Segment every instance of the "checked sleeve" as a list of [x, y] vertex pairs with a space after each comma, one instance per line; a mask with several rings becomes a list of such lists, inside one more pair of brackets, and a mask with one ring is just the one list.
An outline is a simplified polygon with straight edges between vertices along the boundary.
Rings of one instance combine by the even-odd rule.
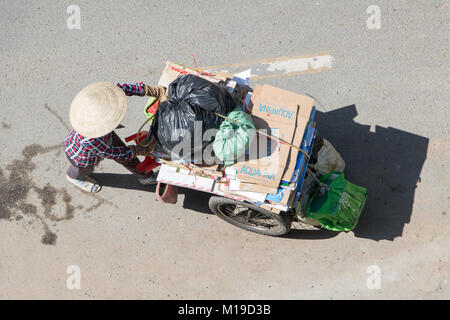
[[133, 159], [133, 154], [131, 149], [125, 146], [121, 147], [114, 147], [105, 142], [103, 139], [90, 139], [84, 144], [85, 148], [98, 156], [98, 157], [110, 159]]
[[135, 84], [127, 83], [115, 83], [115, 85], [122, 89], [127, 96], [131, 96], [135, 95], [140, 96], [144, 96], [145, 94], [145, 85], [141, 82], [139, 83], [133, 83]]

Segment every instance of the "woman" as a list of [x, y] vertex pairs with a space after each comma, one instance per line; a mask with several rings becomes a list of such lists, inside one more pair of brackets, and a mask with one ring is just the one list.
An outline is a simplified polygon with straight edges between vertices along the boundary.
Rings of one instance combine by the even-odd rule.
[[133, 146], [126, 146], [114, 131], [124, 118], [127, 108], [127, 96], [137, 95], [142, 96], [146, 95], [156, 97], [160, 99], [166, 96], [166, 89], [160, 86], [150, 87], [142, 83], [131, 84], [125, 83], [116, 83], [98, 82], [90, 85], [80, 91], [73, 100], [70, 109], [70, 121], [73, 128], [65, 139], [64, 145], [65, 153], [70, 163], [67, 173], [67, 179], [76, 186], [88, 192], [98, 192], [102, 189], [100, 182], [91, 177], [96, 165], [105, 158], [114, 160], [122, 165], [136, 176], [141, 184], [146, 185], [156, 183], [156, 178], [153, 172], [146, 174], [140, 172], [135, 168], [140, 162], [137, 156], [146, 156], [151, 151], [151, 147]]

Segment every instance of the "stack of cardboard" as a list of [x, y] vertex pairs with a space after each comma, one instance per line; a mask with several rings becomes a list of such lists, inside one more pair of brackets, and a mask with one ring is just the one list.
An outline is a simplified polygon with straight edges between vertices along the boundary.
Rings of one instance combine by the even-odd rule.
[[[272, 208], [276, 211], [286, 211], [294, 199], [297, 180], [293, 178], [299, 159], [299, 151], [287, 144], [276, 139], [270, 139], [270, 146], [263, 154], [259, 154], [252, 158], [237, 162], [231, 168], [235, 169], [235, 174], [226, 174], [231, 179], [226, 192], [244, 195], [240, 191], [253, 192], [252, 194], [246, 194], [250, 199], [255, 200], [260, 204]], [[248, 108], [253, 116], [253, 120], [258, 130], [265, 129], [267, 133], [295, 146], [300, 146], [311, 117], [314, 100], [310, 98], [268, 85], [256, 85]], [[264, 136], [258, 134], [258, 139], [253, 142], [263, 146], [268, 139]], [[265, 201], [258, 201], [263, 197]]]
[[226, 180], [224, 177], [224, 173], [223, 168], [217, 166], [213, 167], [200, 167], [190, 164], [181, 163], [177, 161], [163, 161], [157, 177], [157, 181], [163, 183], [208, 192], [242, 201], [245, 200], [249, 201], [249, 199], [242, 195], [229, 193], [223, 191], [222, 186]]
[[[158, 181], [206, 191], [241, 200], [245, 200], [275, 211], [287, 211], [292, 204], [297, 194], [296, 190], [298, 181], [304, 177], [299, 174], [304, 173], [303, 166], [307, 163], [305, 157], [298, 150], [283, 142], [259, 134], [253, 143], [259, 147], [268, 145], [268, 152], [254, 156], [247, 154], [244, 158], [228, 168], [217, 166], [208, 168], [202, 167], [194, 168], [190, 165], [173, 163], [164, 163], [158, 176]], [[314, 99], [268, 85], [256, 85], [253, 92], [247, 92], [243, 109], [252, 114], [254, 123], [257, 130], [265, 130], [268, 134], [309, 152], [312, 145], [313, 129], [312, 121], [314, 114]], [[159, 83], [165, 87], [180, 74], [186, 73], [197, 74], [196, 70], [168, 62]], [[232, 79], [227, 75], [199, 73], [199, 75], [213, 82], [223, 81], [229, 85], [232, 94], [236, 83], [247, 84], [251, 73], [247, 72], [245, 78], [235, 75]]]

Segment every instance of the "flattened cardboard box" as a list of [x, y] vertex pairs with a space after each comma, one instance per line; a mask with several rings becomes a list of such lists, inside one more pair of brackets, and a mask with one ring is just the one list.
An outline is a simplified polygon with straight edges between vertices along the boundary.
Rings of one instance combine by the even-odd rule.
[[230, 178], [229, 186], [229, 190], [232, 191], [248, 191], [266, 193], [275, 193], [279, 190], [278, 189], [277, 187], [271, 187], [253, 183], [237, 180], [231, 180]]
[[[254, 124], [258, 130], [267, 129], [269, 134], [275, 135], [289, 143], [293, 143], [294, 135], [296, 129], [298, 110], [298, 105], [303, 102], [303, 96], [268, 85], [257, 85], [252, 96], [252, 113]], [[274, 139], [270, 139], [270, 150], [267, 155], [258, 155], [256, 158], [238, 162], [232, 166], [237, 169], [237, 178], [243, 180], [267, 186], [275, 187], [279, 185], [285, 171], [290, 153], [291, 147]], [[260, 134], [257, 139], [261, 138]], [[293, 165], [295, 168], [295, 160]]]
[[264, 202], [267, 195], [267, 193], [256, 192], [237, 190], [230, 190], [229, 187], [229, 183], [218, 183], [218, 190], [226, 194], [237, 195], [243, 197], [248, 200], [252, 202]]
[[181, 169], [174, 166], [163, 164], [160, 169], [157, 177], [157, 181], [160, 182], [177, 185], [181, 186], [205, 191], [210, 192], [213, 190], [215, 180], [213, 179], [198, 176], [189, 174], [189, 170], [185, 169]]
[[157, 84], [164, 87], [168, 87], [170, 83], [174, 81], [178, 76], [188, 74], [192, 74], [197, 75], [203, 78], [212, 82], [217, 83], [221, 81], [224, 81], [233, 76], [222, 73], [217, 73], [213, 74], [195, 70], [191, 68], [184, 66], [168, 61], [167, 60], [166, 65], [160, 78]]
[[[304, 134], [310, 118], [314, 103], [314, 99], [304, 96], [296, 94], [296, 100], [299, 106], [296, 127], [292, 144], [300, 148]], [[283, 174], [282, 180], [288, 181], [290, 182], [294, 172], [299, 151], [294, 148], [290, 148], [287, 165]]]

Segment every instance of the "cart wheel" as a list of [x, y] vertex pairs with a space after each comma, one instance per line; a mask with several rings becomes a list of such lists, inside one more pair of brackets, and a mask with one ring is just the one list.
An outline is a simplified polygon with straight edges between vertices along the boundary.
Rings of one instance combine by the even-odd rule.
[[223, 197], [213, 196], [209, 199], [209, 206], [212, 212], [222, 219], [234, 225], [243, 229], [265, 235], [276, 236], [280, 236], [288, 233], [291, 228], [292, 218], [283, 213], [278, 214], [262, 208], [255, 205]]

